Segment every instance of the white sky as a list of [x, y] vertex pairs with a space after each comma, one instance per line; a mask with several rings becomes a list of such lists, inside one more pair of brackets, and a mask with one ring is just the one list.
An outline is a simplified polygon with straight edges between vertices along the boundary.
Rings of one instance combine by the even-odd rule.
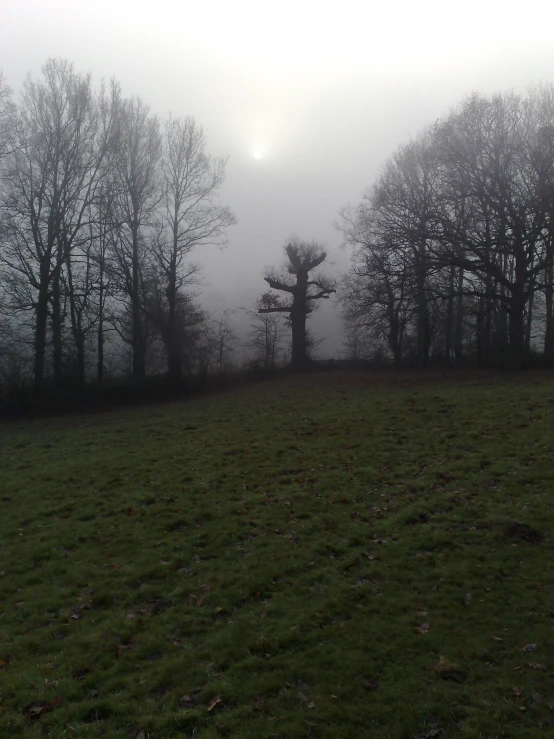
[[[320, 239], [328, 245], [337, 272], [344, 268], [348, 257], [337, 248], [341, 238], [331, 226], [341, 205], [358, 200], [393, 150], [472, 91], [523, 90], [532, 83], [554, 81], [554, 2], [471, 0], [456, 5], [445, 0], [353, 1], [280, 0], [272, 3], [250, 0], [96, 0], [0, 0], [0, 68], [16, 91], [27, 72], [37, 73], [48, 56], [69, 58], [80, 71], [91, 71], [95, 79], [117, 77], [127, 94], [140, 94], [156, 114], [194, 115], [205, 130], [211, 154], [229, 154], [228, 176], [221, 199], [235, 210], [239, 224], [229, 231], [230, 245], [224, 252], [199, 251], [195, 257], [206, 265], [205, 298], [215, 307], [250, 305], [265, 286], [260, 276], [264, 266], [280, 261], [282, 245], [290, 234]], [[321, 352], [330, 355], [338, 348], [336, 311], [328, 304], [312, 321], [318, 335], [329, 337]]]

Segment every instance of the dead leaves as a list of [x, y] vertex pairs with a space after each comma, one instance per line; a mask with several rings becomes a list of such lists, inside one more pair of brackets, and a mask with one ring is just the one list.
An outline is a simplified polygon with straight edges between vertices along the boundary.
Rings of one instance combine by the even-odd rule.
[[24, 714], [33, 719], [37, 719], [55, 708], [59, 707], [63, 702], [62, 696], [56, 696], [52, 701], [36, 701], [29, 704], [22, 710]]
[[189, 601], [199, 607], [203, 605], [206, 597], [210, 592], [212, 588], [207, 584], [201, 585], [201, 594], [197, 596], [196, 594], [191, 594], [189, 597]]
[[33, 718], [38, 718], [45, 713], [51, 710], [52, 707], [50, 703], [45, 701], [31, 703], [25, 707], [24, 712], [28, 717]]
[[179, 702], [179, 706], [182, 708], [189, 709], [194, 707], [196, 702], [195, 702], [194, 698], [187, 694], [181, 698]]
[[222, 702], [222, 699], [220, 695], [217, 695], [216, 697], [211, 700], [208, 706], [208, 712], [209, 712], [213, 711], [216, 706]]
[[424, 623], [419, 626], [416, 626], [414, 630], [415, 632], [423, 634], [428, 632], [429, 630], [429, 625], [428, 623]]

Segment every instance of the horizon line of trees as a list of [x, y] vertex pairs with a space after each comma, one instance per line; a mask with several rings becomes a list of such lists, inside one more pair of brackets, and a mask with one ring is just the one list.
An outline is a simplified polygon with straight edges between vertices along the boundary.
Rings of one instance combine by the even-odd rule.
[[[192, 117], [158, 119], [139, 97], [125, 98], [117, 81], [93, 86], [91, 75], [78, 74], [68, 61], [48, 59], [38, 80], [28, 77], [16, 103], [0, 75], [0, 376], [24, 385], [31, 381], [37, 397], [47, 388], [82, 387], [93, 378], [100, 383], [114, 368], [137, 379], [164, 373], [172, 382], [214, 371], [222, 375], [237, 343], [229, 309], [213, 319], [198, 301], [199, 265], [190, 258], [199, 245], [223, 246], [236, 216], [218, 200], [228, 160], [208, 155], [203, 130]], [[395, 152], [357, 206], [343, 208], [337, 226], [352, 251], [352, 267], [338, 285], [348, 358], [363, 359], [379, 355], [390, 362], [425, 367], [431, 362], [524, 368], [539, 354], [547, 367], [554, 365], [554, 86], [540, 86], [525, 94], [471, 95], [452, 111]], [[286, 362], [285, 328], [291, 329], [292, 368], [305, 369], [316, 342], [307, 327], [307, 319], [319, 303], [335, 292], [338, 284], [319, 269], [328, 256], [322, 244], [292, 239], [285, 248], [286, 263], [264, 274], [269, 287], [247, 314], [252, 324], [246, 343], [255, 364], [268, 370]]]

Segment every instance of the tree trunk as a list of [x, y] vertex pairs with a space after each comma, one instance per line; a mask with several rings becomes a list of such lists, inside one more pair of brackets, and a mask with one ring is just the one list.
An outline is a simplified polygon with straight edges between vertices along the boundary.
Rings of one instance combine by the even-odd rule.
[[306, 330], [307, 308], [306, 294], [308, 286], [308, 273], [298, 272], [296, 285], [293, 295], [293, 306], [290, 316], [291, 320], [292, 338], [292, 353], [291, 362], [294, 369], [300, 371], [306, 368], [308, 363], [306, 340]]
[[447, 304], [446, 309], [444, 346], [445, 352], [445, 360], [448, 365], [451, 363], [454, 319], [454, 303], [455, 281], [455, 275], [456, 267], [452, 265], [449, 271], [449, 289], [447, 299]]
[[86, 377], [85, 348], [85, 338], [81, 331], [74, 339], [77, 353], [77, 371], [76, 378], [78, 387], [81, 389], [85, 388]]
[[417, 317], [417, 361], [420, 367], [425, 368], [428, 366], [430, 343], [430, 332], [428, 307], [426, 291], [426, 256], [425, 252], [426, 246], [424, 241], [419, 247], [416, 257], [416, 263]]
[[67, 279], [67, 291], [69, 299], [69, 303], [72, 335], [75, 346], [77, 358], [76, 367], [76, 382], [79, 388], [84, 388], [85, 384], [85, 337], [82, 326], [82, 309], [79, 305], [75, 295], [71, 260], [68, 253], [66, 261]]
[[547, 367], [552, 367], [554, 364], [554, 255], [552, 251], [552, 246], [550, 246], [545, 271], [545, 309], [546, 313], [545, 318], [544, 355], [544, 362]]
[[483, 331], [483, 367], [489, 367], [490, 363], [490, 359], [493, 327], [493, 320], [495, 304], [495, 298], [493, 297], [496, 293], [497, 287], [496, 281], [492, 281], [488, 276], [485, 285], [485, 294], [484, 301], [485, 309]]
[[458, 271], [458, 294], [456, 304], [455, 318], [454, 335], [454, 351], [456, 362], [458, 366], [463, 362], [463, 315], [464, 303], [463, 299], [464, 277], [464, 270], [461, 266]]
[[483, 340], [484, 334], [483, 323], [484, 309], [483, 311], [484, 298], [480, 296], [476, 316], [475, 336], [476, 340], [477, 363], [478, 367], [484, 367], [485, 365], [483, 346]]
[[398, 366], [401, 362], [402, 357], [401, 350], [401, 340], [399, 328], [399, 321], [397, 312], [393, 310], [389, 320], [389, 333], [388, 338], [389, 342], [389, 346], [393, 354], [394, 364]]
[[181, 355], [177, 333], [177, 292], [176, 283], [177, 279], [176, 270], [176, 262], [174, 258], [170, 267], [170, 272], [167, 290], [168, 306], [168, 321], [167, 344], [168, 375], [172, 380], [177, 381], [182, 380], [182, 366]]
[[134, 224], [133, 229], [132, 276], [132, 294], [131, 298], [132, 310], [132, 343], [133, 355], [132, 360], [133, 376], [136, 378], [142, 378], [146, 376], [145, 345], [140, 300], [139, 248], [138, 247], [138, 224]]
[[520, 244], [516, 250], [513, 279], [509, 305], [509, 317], [510, 363], [511, 368], [516, 370], [525, 369], [527, 364], [525, 325], [526, 296], [525, 292], [526, 284], [526, 253]]
[[52, 331], [53, 353], [53, 368], [54, 386], [57, 391], [63, 389], [63, 358], [62, 335], [62, 316], [60, 286], [60, 277], [58, 272], [54, 278], [52, 284], [52, 298], [51, 302], [52, 306]]
[[104, 289], [104, 261], [102, 257], [100, 265], [99, 288], [99, 309], [98, 318], [97, 341], [97, 379], [99, 384], [103, 382], [104, 366]]
[[532, 324], [533, 318], [534, 296], [534, 292], [532, 292], [529, 298], [527, 310], [527, 316], [525, 332], [525, 352], [527, 359], [529, 358], [531, 349], [531, 344]]
[[526, 365], [525, 338], [525, 299], [523, 285], [516, 283], [512, 288], [509, 311], [509, 352], [510, 368], [514, 370], [525, 369]]
[[292, 341], [292, 365], [295, 370], [301, 370], [305, 369], [308, 363], [306, 349], [306, 315], [305, 311], [299, 310], [292, 310], [291, 315]]
[[36, 309], [35, 320], [34, 355], [34, 393], [36, 397], [40, 397], [44, 390], [44, 365], [46, 346], [46, 339], [48, 308], [48, 293], [46, 287], [40, 286]]

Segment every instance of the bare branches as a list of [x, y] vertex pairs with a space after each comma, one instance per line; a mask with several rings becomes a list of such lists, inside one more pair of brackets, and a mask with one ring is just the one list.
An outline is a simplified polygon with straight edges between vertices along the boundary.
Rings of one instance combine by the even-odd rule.
[[525, 100], [515, 95], [471, 96], [443, 120], [394, 153], [374, 187], [367, 192], [359, 207], [343, 209], [340, 226], [346, 243], [355, 247], [355, 260], [346, 298], [350, 312], [367, 308], [368, 319], [387, 337], [391, 351], [400, 356], [393, 347], [398, 338], [423, 365], [434, 351], [460, 362], [464, 351], [476, 351], [483, 365], [496, 353], [517, 368], [524, 365], [529, 352], [538, 293], [543, 289], [547, 319], [554, 358], [554, 321], [553, 302], [546, 284], [552, 285], [554, 234], [554, 94], [550, 88], [533, 92]]
[[269, 284], [270, 288], [291, 293], [294, 293], [295, 289], [295, 285], [289, 285], [277, 279], [272, 277], [267, 276], [263, 279]]

